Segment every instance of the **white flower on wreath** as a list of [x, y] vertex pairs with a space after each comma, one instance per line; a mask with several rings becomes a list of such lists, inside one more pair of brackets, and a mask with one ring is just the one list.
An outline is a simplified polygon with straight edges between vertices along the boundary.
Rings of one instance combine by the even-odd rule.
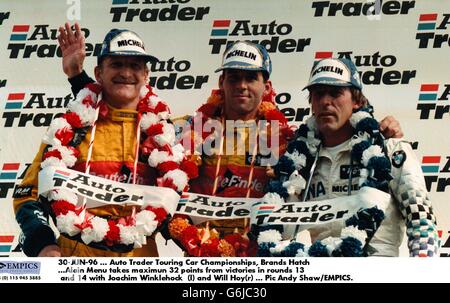
[[299, 195], [306, 186], [306, 180], [302, 177], [296, 169], [290, 176], [288, 181], [283, 182], [282, 186], [285, 187], [289, 195]]
[[83, 218], [79, 217], [78, 215], [71, 211], [70, 211], [65, 215], [60, 215], [56, 217], [56, 225], [58, 229], [61, 233], [65, 233], [69, 235], [69, 236], [73, 236], [79, 233], [80, 229], [74, 225], [83, 223]]
[[320, 241], [323, 245], [325, 245], [328, 252], [328, 255], [331, 256], [333, 251], [337, 249], [342, 243], [344, 241], [340, 238], [336, 237], [328, 237]]
[[106, 219], [95, 216], [90, 220], [92, 227], [88, 227], [83, 229], [81, 233], [81, 237], [84, 243], [88, 244], [92, 242], [99, 242], [103, 240], [107, 233], [109, 229], [109, 227], [108, 223]]
[[364, 231], [357, 228], [353, 226], [350, 226], [343, 228], [341, 232], [341, 238], [344, 239], [347, 237], [352, 237], [358, 239], [361, 243], [365, 243], [365, 241], [367, 237], [367, 233]]
[[282, 236], [279, 231], [272, 229], [270, 230], [262, 231], [259, 235], [257, 240], [258, 244], [269, 242], [272, 242], [276, 244], [280, 242], [282, 240]]
[[306, 157], [304, 154], [300, 154], [296, 149], [293, 153], [285, 152], [284, 156], [290, 159], [294, 162], [295, 168], [297, 170], [299, 170], [306, 166]]
[[277, 193], [269, 192], [270, 193], [266, 193], [261, 200], [263, 203], [268, 204], [281, 204], [285, 202], [283, 198]]
[[370, 114], [367, 112], [363, 111], [359, 111], [357, 112], [352, 114], [352, 115], [349, 120], [353, 128], [356, 128], [356, 125], [362, 120], [366, 118], [372, 118]]
[[368, 166], [369, 160], [373, 157], [384, 157], [384, 153], [382, 151], [381, 147], [377, 145], [371, 145], [370, 147], [365, 150], [364, 151], [362, 155], [362, 164], [366, 167]]
[[156, 215], [152, 212], [144, 210], [143, 210], [136, 215], [136, 227], [140, 230], [141, 230], [144, 235], [145, 233], [145, 236], [149, 236], [153, 234], [153, 233], [156, 229], [158, 224], [158, 221], [154, 220], [156, 219]]
[[288, 247], [291, 242], [290, 240], [283, 240], [285, 241], [281, 241], [277, 243], [276, 242], [276, 246], [269, 249], [270, 253], [275, 254], [279, 254]]

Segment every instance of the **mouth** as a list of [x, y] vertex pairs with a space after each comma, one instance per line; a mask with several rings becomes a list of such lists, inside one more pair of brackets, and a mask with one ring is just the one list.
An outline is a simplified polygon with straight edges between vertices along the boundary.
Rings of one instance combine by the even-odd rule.
[[246, 101], [249, 97], [245, 95], [235, 95], [233, 96], [234, 98], [235, 99], [239, 101]]
[[117, 80], [113, 80], [112, 82], [117, 85], [134, 85], [137, 83], [133, 82], [123, 81]]
[[327, 118], [336, 117], [336, 114], [332, 112], [323, 112], [319, 114], [318, 117], [319, 118], [325, 118], [325, 119]]

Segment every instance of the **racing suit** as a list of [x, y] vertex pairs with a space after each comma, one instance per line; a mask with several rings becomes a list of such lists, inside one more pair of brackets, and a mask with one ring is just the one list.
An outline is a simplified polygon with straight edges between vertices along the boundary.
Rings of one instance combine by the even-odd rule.
[[[264, 196], [266, 187], [269, 180], [266, 167], [261, 164], [264, 164], [262, 155], [258, 153], [254, 158], [254, 162], [253, 175], [249, 184], [249, 176], [251, 168], [252, 156], [249, 150], [249, 141], [250, 133], [248, 125], [244, 122], [234, 128], [233, 137], [237, 138], [239, 133], [240, 141], [233, 145], [234, 149], [221, 155], [219, 170], [217, 176], [217, 189], [213, 195], [223, 197], [246, 197], [249, 189], [249, 197], [254, 198], [258, 198]], [[199, 169], [199, 177], [192, 180], [190, 184], [192, 192], [197, 193], [212, 195], [216, 176], [216, 170], [219, 157], [217, 154], [209, 155], [202, 153], [202, 163]], [[217, 230], [223, 235], [232, 233], [237, 229], [240, 233], [244, 233], [244, 228], [246, 223], [244, 219], [228, 219], [226, 220], [213, 220], [209, 221], [209, 227]], [[240, 144], [245, 144], [245, 154], [241, 154], [238, 150]], [[273, 156], [277, 158], [280, 156], [275, 153]], [[223, 139], [226, 143], [227, 139], [225, 135]], [[284, 145], [279, 148], [283, 151]], [[252, 121], [247, 121], [247, 123], [252, 123]]]
[[[385, 212], [385, 218], [369, 244], [378, 251], [373, 254], [377, 256], [398, 256], [405, 231], [408, 237], [408, 246], [411, 256], [435, 256], [438, 248], [436, 221], [428, 195], [421, 167], [409, 143], [400, 139], [387, 139], [386, 144], [387, 156], [391, 160], [393, 180], [388, 183], [391, 197], [390, 202]], [[311, 201], [329, 199], [346, 195], [359, 189], [358, 185], [360, 173], [360, 164], [354, 164], [350, 166], [351, 153], [350, 140], [332, 148], [322, 148], [319, 153], [319, 159], [309, 189], [307, 200]], [[330, 236], [339, 238], [340, 232], [339, 223], [329, 223], [309, 230], [311, 235], [311, 241], [320, 240]], [[351, 179], [351, 185], [349, 190], [349, 179]]]
[[[147, 244], [141, 248], [126, 252], [116, 252], [90, 247], [61, 235], [57, 241], [48, 221], [48, 217], [51, 212], [46, 205], [38, 200], [38, 175], [43, 153], [46, 145], [42, 144], [33, 162], [27, 171], [22, 183], [19, 187], [21, 195], [15, 195], [14, 206], [17, 220], [22, 230], [22, 243], [24, 253], [29, 256], [37, 256], [45, 246], [57, 243], [61, 250], [62, 256], [107, 256], [111, 257], [126, 256], [158, 256], [154, 234], [147, 238]], [[137, 116], [137, 112], [133, 110], [120, 110], [109, 107], [108, 113], [97, 120], [97, 125], [90, 164], [90, 174], [125, 183], [131, 183], [133, 179], [132, 173], [135, 155], [136, 127], [135, 120]], [[114, 205], [110, 205], [90, 209], [93, 214], [105, 218], [115, 218], [130, 215], [132, 208]], [[157, 173], [145, 163], [138, 162], [136, 183], [153, 185]], [[91, 130], [77, 148], [80, 154], [76, 163], [72, 169], [84, 172]]]
[[[238, 147], [235, 143], [233, 152], [221, 156], [217, 188], [214, 196], [229, 197], [246, 197], [252, 158], [247, 149], [245, 155], [240, 155], [236, 152]], [[213, 193], [217, 162], [219, 158], [218, 154], [207, 155], [203, 152], [201, 156], [202, 162], [199, 171], [199, 177], [190, 181], [190, 191], [196, 193], [212, 195]], [[265, 193], [264, 191], [269, 179], [266, 173], [266, 167], [260, 165], [261, 161], [261, 155], [257, 155], [254, 164], [254, 168], [253, 175], [250, 187], [250, 198], [257, 198], [262, 197]], [[243, 233], [245, 222], [244, 218], [234, 220], [215, 220], [209, 221], [209, 228], [214, 228], [223, 235], [233, 233], [236, 228]], [[83, 71], [82, 73], [68, 80], [72, 86], [72, 90], [75, 95], [87, 84], [94, 81]], [[247, 125], [243, 124], [242, 127], [245, 128], [242, 140], [248, 147], [249, 143], [249, 133]], [[274, 155], [279, 157], [284, 151], [287, 142], [280, 142], [280, 155]], [[236, 126], [233, 136], [237, 137], [237, 132], [242, 131]], [[180, 119], [192, 122], [191, 118], [186, 116]], [[187, 128], [182, 131], [188, 131]], [[180, 134], [181, 137], [185, 134]]]

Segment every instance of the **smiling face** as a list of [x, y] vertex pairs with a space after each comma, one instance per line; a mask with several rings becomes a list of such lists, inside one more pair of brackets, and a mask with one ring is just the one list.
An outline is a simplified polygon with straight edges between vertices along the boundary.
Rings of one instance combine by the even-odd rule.
[[146, 83], [148, 75], [148, 69], [144, 59], [136, 56], [107, 56], [102, 61], [95, 69], [95, 74], [97, 81], [103, 86], [103, 98], [107, 103], [116, 108], [127, 109], [136, 109], [139, 99], [141, 89]]
[[352, 95], [349, 88], [345, 87], [321, 85], [315, 85], [309, 88], [312, 111], [315, 117], [320, 134], [322, 135], [325, 146], [335, 146], [342, 143], [351, 138], [353, 130], [349, 121], [354, 109], [361, 107], [353, 99]]
[[263, 95], [269, 93], [271, 86], [271, 82], [264, 79], [262, 72], [258, 71], [252, 71], [233, 69], [225, 69], [219, 80], [219, 86], [223, 93], [225, 104], [225, 115], [227, 119], [234, 120], [247, 120], [255, 118], [260, 104], [262, 100]]

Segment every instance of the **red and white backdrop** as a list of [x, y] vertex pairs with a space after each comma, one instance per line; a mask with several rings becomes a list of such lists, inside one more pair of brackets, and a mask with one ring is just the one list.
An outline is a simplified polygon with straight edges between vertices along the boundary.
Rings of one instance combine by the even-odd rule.
[[91, 76], [104, 35], [112, 28], [127, 28], [135, 31], [143, 37], [148, 51], [161, 60], [151, 66], [151, 83], [171, 106], [174, 116], [192, 113], [217, 85], [218, 75], [214, 71], [220, 64], [222, 53], [228, 41], [249, 40], [260, 42], [268, 48], [274, 65], [271, 79], [278, 94], [277, 103], [292, 123], [301, 123], [310, 113], [306, 94], [301, 91], [307, 80], [314, 59], [332, 56], [352, 58], [362, 73], [365, 94], [373, 104], [378, 119], [390, 114], [400, 120], [407, 139], [411, 141], [422, 164], [429, 191], [432, 198], [441, 236], [441, 257], [450, 254], [449, 232], [450, 228], [450, 125], [449, 121], [450, 73], [450, 0], [406, 1], [390, 1], [356, 0], [350, 1], [246, 0], [100, 0], [96, 1], [78, 0], [42, 0], [35, 6], [24, 0], [6, 0], [0, 2], [0, 170], [0, 256], [22, 255], [16, 247], [19, 233], [12, 209], [12, 194], [15, 186], [20, 182], [38, 147], [42, 135], [49, 123], [72, 99], [70, 88], [61, 67], [61, 54], [57, 44], [57, 28], [66, 21], [79, 20], [86, 38], [87, 56], [84, 67]]

